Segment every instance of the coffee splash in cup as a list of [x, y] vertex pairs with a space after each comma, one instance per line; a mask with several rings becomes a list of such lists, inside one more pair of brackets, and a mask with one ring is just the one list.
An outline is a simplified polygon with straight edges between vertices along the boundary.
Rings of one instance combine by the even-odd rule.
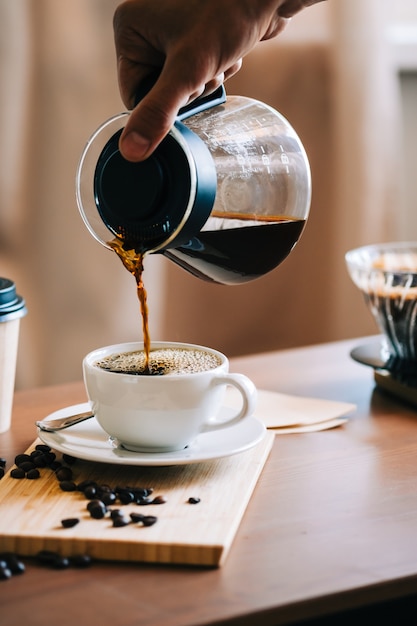
[[199, 348], [166, 347], [168, 348], [152, 350], [148, 356], [144, 350], [116, 353], [105, 357], [96, 362], [97, 366], [108, 371], [124, 374], [141, 375], [147, 375], [151, 371], [153, 375], [178, 375], [204, 372], [220, 366], [222, 361], [220, 357], [215, 353]]

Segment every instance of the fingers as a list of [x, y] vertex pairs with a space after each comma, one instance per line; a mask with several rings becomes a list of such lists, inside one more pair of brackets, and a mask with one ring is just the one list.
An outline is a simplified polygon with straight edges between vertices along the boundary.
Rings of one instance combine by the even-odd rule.
[[303, 9], [323, 1], [324, 0], [285, 0], [281, 6], [278, 10], [279, 15], [284, 18], [288, 18], [292, 17]]
[[274, 38], [284, 31], [284, 30], [291, 19], [290, 17], [285, 17], [278, 15], [276, 19], [270, 22], [269, 26], [263, 36], [261, 41], [265, 41]]
[[190, 94], [187, 103], [191, 102], [197, 98], [204, 95], [208, 95], [216, 91], [224, 82], [235, 74], [241, 69], [242, 63], [242, 59], [240, 59], [226, 70], [225, 72], [220, 73], [212, 79], [208, 81], [202, 86], [197, 90]]
[[239, 72], [242, 66], [242, 58], [240, 58], [227, 69], [224, 73], [224, 81], [225, 81], [230, 78], [238, 72]]
[[177, 111], [188, 102], [175, 98], [168, 98], [161, 90], [158, 84], [142, 100], [131, 113], [119, 141], [119, 148], [125, 159], [135, 162], [146, 159], [156, 148], [174, 124]]
[[[153, 152], [169, 131], [173, 125], [180, 108], [199, 97], [212, 93], [226, 80], [235, 74], [240, 68], [243, 61], [239, 60], [226, 70], [205, 83], [196, 87], [190, 87], [170, 72], [163, 70], [155, 85], [134, 109], [131, 113], [119, 141], [119, 149], [126, 160], [137, 162], [145, 159]], [[125, 94], [124, 101], [131, 103], [132, 99], [131, 95]]]

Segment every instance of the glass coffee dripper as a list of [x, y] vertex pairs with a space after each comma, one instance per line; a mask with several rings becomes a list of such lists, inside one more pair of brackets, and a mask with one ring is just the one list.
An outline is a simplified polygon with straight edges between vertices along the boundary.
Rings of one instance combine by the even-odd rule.
[[302, 234], [309, 213], [311, 198], [311, 179], [309, 163], [303, 146], [296, 132], [281, 114], [266, 104], [244, 96], [226, 96], [223, 86], [212, 95], [195, 101], [180, 111], [176, 122], [168, 135], [146, 161], [135, 163], [124, 160], [118, 148], [119, 138], [130, 113], [122, 113], [108, 120], [92, 135], [82, 154], [77, 172], [76, 189], [78, 206], [84, 222], [95, 239], [112, 250], [111, 240], [118, 239], [126, 249], [133, 249], [142, 254], [160, 253], [197, 277], [222, 284], [243, 283], [263, 275], [275, 268], [286, 258]]

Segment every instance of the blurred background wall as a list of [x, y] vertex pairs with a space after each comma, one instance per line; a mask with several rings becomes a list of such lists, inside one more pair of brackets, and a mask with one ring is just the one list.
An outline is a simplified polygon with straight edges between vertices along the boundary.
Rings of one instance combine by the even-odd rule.
[[[290, 347], [369, 334], [377, 332], [344, 267], [344, 253], [354, 246], [386, 240], [417, 239], [415, 196], [417, 69], [417, 11], [414, 0], [398, 0], [393, 8], [388, 0], [328, 0], [295, 17], [281, 38], [260, 44], [245, 60], [242, 71], [227, 83], [227, 91], [262, 99], [285, 115], [301, 137], [311, 162], [313, 186], [312, 208], [305, 232], [289, 258], [269, 275], [244, 286], [224, 287], [202, 283], [160, 256], [147, 257], [144, 275], [149, 294], [151, 338], [205, 342], [232, 355]], [[85, 142], [101, 122], [123, 109], [117, 86], [111, 19], [118, 0], [0, 0], [0, 274], [14, 279], [30, 310], [22, 321], [16, 386], [23, 387], [80, 379], [82, 357], [88, 350], [105, 344], [142, 338], [140, 316], [133, 279], [123, 268], [116, 256], [95, 243], [84, 227], [75, 204], [75, 170]]]

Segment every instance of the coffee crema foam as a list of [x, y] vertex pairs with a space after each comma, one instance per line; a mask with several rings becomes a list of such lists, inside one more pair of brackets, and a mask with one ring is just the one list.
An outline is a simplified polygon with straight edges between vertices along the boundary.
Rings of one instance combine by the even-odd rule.
[[113, 354], [96, 361], [95, 365], [106, 370], [117, 373], [125, 373], [135, 375], [166, 375], [170, 374], [175, 375], [204, 372], [213, 369], [221, 365], [221, 358], [215, 354], [201, 350], [196, 349], [174, 348], [163, 348], [150, 351], [149, 355], [148, 370], [146, 359], [146, 355], [143, 350], [119, 353]]

